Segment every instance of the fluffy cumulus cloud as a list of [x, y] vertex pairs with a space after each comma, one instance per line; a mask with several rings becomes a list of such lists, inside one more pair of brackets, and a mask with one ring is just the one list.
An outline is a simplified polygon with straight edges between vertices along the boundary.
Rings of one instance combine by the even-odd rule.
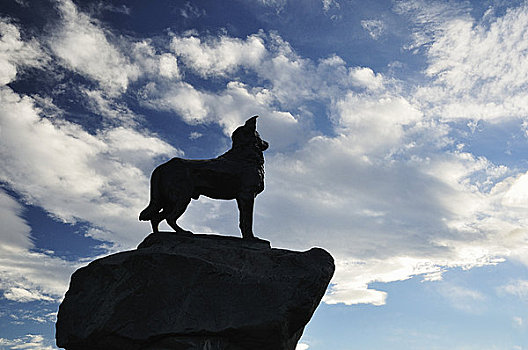
[[138, 68], [143, 76], [155, 79], [155, 77], [170, 80], [179, 80], [180, 76], [180, 71], [176, 57], [172, 53], [168, 52], [158, 53], [150, 40], [143, 40], [141, 41], [128, 43], [131, 47], [131, 59]]
[[189, 65], [201, 75], [205, 77], [215, 75], [224, 75], [242, 67], [253, 66], [257, 65], [261, 62], [266, 51], [262, 40], [258, 35], [253, 35], [248, 37], [245, 41], [239, 39], [223, 36], [218, 39], [213, 39], [203, 42], [199, 37], [193, 36], [180, 37], [176, 36], [172, 39], [171, 48], [185, 63]]

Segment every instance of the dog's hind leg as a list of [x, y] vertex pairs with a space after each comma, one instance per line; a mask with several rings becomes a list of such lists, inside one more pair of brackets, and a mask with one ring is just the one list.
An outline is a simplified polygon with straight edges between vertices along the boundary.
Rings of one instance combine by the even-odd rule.
[[166, 220], [169, 226], [171, 226], [176, 232], [181, 233], [185, 232], [190, 234], [190, 231], [185, 230], [179, 226], [176, 222], [180, 216], [184, 213], [187, 207], [191, 200], [190, 196], [189, 198], [178, 200], [175, 205], [171, 209], [173, 210], [168, 211], [166, 216]]
[[239, 225], [242, 235], [243, 239], [254, 239], [255, 237], [252, 230], [253, 220], [253, 216], [254, 196], [250, 193], [245, 194], [241, 194], [236, 197], [236, 199], [239, 211]]
[[159, 232], [158, 227], [159, 223], [165, 219], [165, 210], [163, 210], [153, 215], [150, 221], [152, 227], [153, 233], [157, 233]]

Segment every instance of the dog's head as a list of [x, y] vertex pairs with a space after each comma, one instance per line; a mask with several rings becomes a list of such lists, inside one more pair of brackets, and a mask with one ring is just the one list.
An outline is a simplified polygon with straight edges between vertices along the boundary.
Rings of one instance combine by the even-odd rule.
[[254, 116], [246, 121], [244, 125], [237, 128], [233, 133], [231, 137], [233, 143], [233, 147], [244, 146], [253, 146], [257, 148], [261, 152], [266, 150], [269, 146], [268, 142], [261, 139], [259, 134], [256, 130], [256, 121], [259, 116]]

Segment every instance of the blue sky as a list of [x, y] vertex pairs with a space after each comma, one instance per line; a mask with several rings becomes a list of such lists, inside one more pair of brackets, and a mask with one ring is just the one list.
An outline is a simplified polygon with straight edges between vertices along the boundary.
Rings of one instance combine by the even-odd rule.
[[[6, 0], [0, 4], [0, 298], [0, 349], [54, 349], [54, 320], [72, 272], [97, 257], [133, 248], [151, 231], [149, 225], [136, 219], [148, 201], [148, 178], [154, 166], [172, 157], [206, 158], [218, 156], [230, 146], [229, 134], [249, 117], [259, 114], [258, 131], [271, 145], [266, 155], [266, 189], [255, 201], [255, 233], [276, 247], [301, 250], [320, 245], [335, 256], [337, 270], [324, 300], [306, 330], [298, 349], [479, 349], [528, 350], [528, 159], [528, 3], [521, 1], [429, 1], [423, 0], [359, 1], [347, 0], [139, 1]], [[235, 202], [202, 199], [192, 203], [179, 224], [193, 231], [239, 236]]]

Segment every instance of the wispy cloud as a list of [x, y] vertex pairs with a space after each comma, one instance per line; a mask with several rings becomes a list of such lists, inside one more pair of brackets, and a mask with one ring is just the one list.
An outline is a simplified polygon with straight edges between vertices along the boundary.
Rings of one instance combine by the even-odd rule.
[[268, 8], [272, 8], [275, 10], [277, 14], [281, 13], [288, 2], [288, 0], [253, 0], [257, 3], [263, 6], [270, 7]]
[[207, 13], [206, 12], [205, 10], [201, 9], [189, 1], [184, 4], [184, 6], [180, 11], [181, 16], [187, 19], [192, 18], [198, 18], [203, 16]]
[[334, 8], [339, 9], [340, 7], [340, 5], [338, 1], [336, 0], [320, 0], [322, 1], [323, 9], [324, 12], [328, 12], [330, 9]]
[[258, 35], [251, 35], [246, 40], [242, 40], [225, 36], [218, 38], [211, 38], [203, 43], [201, 38], [194, 36], [181, 37], [176, 36], [172, 39], [171, 48], [185, 64], [197, 72], [203, 77], [225, 75], [246, 66], [254, 66], [261, 63], [266, 53], [266, 49], [262, 40]]
[[510, 283], [506, 285], [499, 287], [498, 290], [501, 293], [512, 295], [516, 297], [525, 302], [528, 302], [528, 280], [518, 280]]
[[0, 346], [4, 347], [9, 347], [9, 349], [40, 350], [51, 350], [55, 348], [49, 344], [51, 343], [45, 340], [42, 335], [29, 334], [23, 337], [14, 339], [10, 339], [0, 338]]
[[417, 25], [416, 33], [428, 33], [428, 38], [421, 41], [417, 39], [412, 47], [421, 47], [427, 43], [425, 51], [429, 64], [425, 72], [432, 81], [417, 90], [416, 95], [427, 107], [431, 114], [447, 119], [471, 119], [496, 120], [506, 118], [527, 116], [528, 107], [525, 90], [528, 80], [528, 70], [521, 62], [525, 60], [526, 43], [524, 39], [528, 22], [528, 8], [524, 5], [509, 9], [502, 17], [496, 17], [491, 14], [478, 21], [469, 15], [468, 6], [464, 3], [458, 4], [434, 2], [420, 5], [420, 1], [399, 2], [400, 8], [405, 8], [405, 13], [411, 12], [413, 19]]
[[385, 29], [385, 25], [383, 21], [381, 20], [371, 19], [361, 20], [361, 26], [368, 32], [372, 39], [376, 40], [380, 38], [384, 33]]
[[471, 19], [470, 15], [471, 7], [469, 1], [440, 1], [434, 0], [430, 1], [426, 0], [394, 0], [394, 11], [408, 17], [412, 25], [411, 41], [404, 48], [411, 50], [418, 50], [424, 47], [426, 48], [436, 41], [438, 36], [443, 34], [446, 28], [446, 24], [454, 20], [467, 20]]
[[19, 28], [5, 19], [0, 18], [0, 85], [4, 85], [9, 83], [15, 79], [17, 73], [27, 67], [42, 67], [49, 61], [49, 56], [42, 49], [40, 44], [34, 39], [27, 41], [22, 40]]
[[442, 282], [438, 289], [441, 295], [445, 297], [454, 308], [471, 313], [482, 313], [486, 308], [486, 296], [479, 291], [455, 284]]
[[44, 301], [54, 301], [60, 299], [63, 295], [67, 286], [67, 281], [77, 264], [65, 261], [50, 254], [39, 253], [31, 251], [34, 247], [30, 237], [30, 228], [22, 218], [22, 206], [0, 189], [0, 218], [3, 224], [2, 237], [0, 241], [0, 251], [1, 255], [0, 264], [0, 290], [4, 290], [3, 297], [9, 300], [24, 302], [39, 300]]
[[525, 321], [522, 317], [516, 316], [511, 320], [516, 328], [521, 328], [525, 325]]

